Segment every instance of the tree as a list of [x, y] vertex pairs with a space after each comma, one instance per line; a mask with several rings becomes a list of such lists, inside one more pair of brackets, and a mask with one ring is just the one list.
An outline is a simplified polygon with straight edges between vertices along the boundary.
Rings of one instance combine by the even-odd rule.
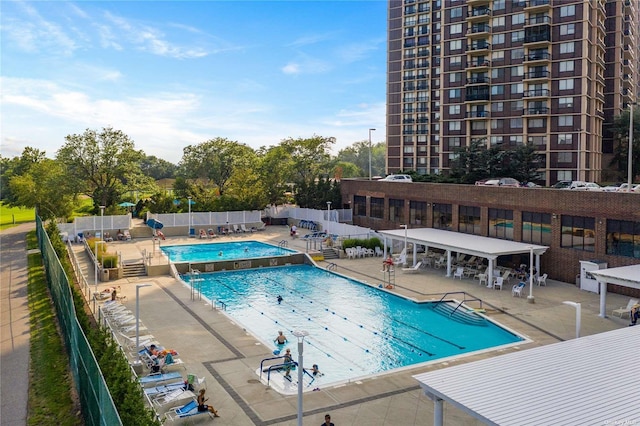
[[21, 206], [17, 201], [17, 196], [12, 193], [9, 183], [12, 177], [26, 174], [34, 164], [36, 164], [42, 161], [46, 158], [46, 152], [32, 147], [25, 147], [20, 157], [15, 157], [11, 159], [1, 158], [0, 192], [2, 199], [10, 205], [17, 206]]
[[183, 155], [180, 165], [180, 173], [185, 177], [196, 181], [206, 187], [212, 185], [217, 186], [220, 195], [224, 195], [228, 188], [229, 182], [235, 170], [243, 169], [250, 165], [253, 161], [255, 154], [252, 148], [238, 142], [229, 140], [225, 138], [216, 138], [197, 145], [189, 145], [183, 149]]
[[109, 127], [99, 131], [87, 129], [83, 134], [67, 135], [65, 144], [57, 153], [57, 159], [66, 166], [69, 182], [77, 193], [84, 193], [93, 199], [95, 213], [100, 205], [109, 206], [117, 202], [122, 194], [127, 191], [140, 189], [141, 185], [152, 187], [152, 179], [143, 175], [140, 167], [140, 163], [144, 157], [143, 152], [135, 150], [134, 143], [129, 137], [122, 132]]
[[[370, 153], [369, 144], [367, 140], [356, 142], [350, 146], [339, 151], [336, 158], [338, 162], [345, 163], [350, 163], [356, 166], [358, 170], [357, 174], [353, 174], [353, 167], [345, 167], [344, 177], [356, 177], [369, 176], [369, 155]], [[380, 176], [385, 174], [386, 160], [386, 143], [377, 143], [371, 145], [371, 164], [372, 176]]]
[[47, 220], [61, 217], [65, 218], [70, 216], [73, 210], [73, 200], [72, 192], [68, 187], [68, 180], [66, 176], [66, 167], [60, 162], [49, 159], [44, 159], [31, 165], [27, 171], [21, 175], [13, 176], [9, 183], [10, 190], [15, 198], [14, 203], [21, 206], [35, 208], [42, 219]]
[[141, 160], [140, 168], [144, 175], [151, 177], [155, 180], [159, 180], [165, 178], [174, 178], [178, 169], [178, 166], [165, 160], [152, 156], [146, 156]]
[[[629, 136], [630, 114], [628, 109], [621, 114], [615, 117], [612, 129], [614, 144], [614, 155], [609, 165], [616, 168], [620, 177], [626, 177], [628, 173], [629, 143]], [[632, 165], [632, 177], [637, 176], [640, 172], [640, 107], [634, 108], [633, 125], [633, 137], [632, 148], [633, 152]]]

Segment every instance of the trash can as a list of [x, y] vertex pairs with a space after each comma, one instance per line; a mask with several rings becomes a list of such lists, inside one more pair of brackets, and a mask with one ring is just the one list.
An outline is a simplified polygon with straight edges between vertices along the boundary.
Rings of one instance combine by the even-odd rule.
[[101, 272], [101, 281], [105, 282], [109, 281], [109, 270], [107, 269], [102, 269]]

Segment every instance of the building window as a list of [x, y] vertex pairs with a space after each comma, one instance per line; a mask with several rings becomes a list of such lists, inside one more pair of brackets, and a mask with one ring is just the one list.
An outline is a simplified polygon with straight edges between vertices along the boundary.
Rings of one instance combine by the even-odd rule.
[[560, 17], [564, 17], [575, 16], [575, 5], [568, 5], [566, 6], [562, 6], [560, 9]]
[[449, 42], [449, 47], [450, 51], [461, 50], [462, 48], [462, 40], [453, 40]]
[[384, 198], [379, 198], [371, 197], [370, 202], [370, 217], [379, 219], [383, 219], [384, 217]]
[[511, 59], [514, 60], [520, 60], [524, 58], [524, 49], [522, 48], [515, 48], [511, 50]]
[[522, 129], [523, 127], [523, 122], [522, 118], [514, 118], [510, 119], [510, 127], [513, 129]]
[[492, 136], [491, 135], [490, 140], [491, 145], [499, 145], [503, 143], [503, 136]]
[[461, 111], [461, 105], [457, 104], [458, 105], [450, 105], [449, 108], [449, 114], [452, 115], [459, 115]]
[[461, 96], [461, 89], [450, 89], [449, 92], [449, 98], [451, 99], [456, 98], [460, 98]]
[[573, 140], [573, 134], [559, 134], [558, 137], [558, 144], [567, 144], [571, 145], [573, 143], [572, 138]]
[[492, 85], [491, 88], [491, 94], [494, 95], [500, 95], [504, 94], [504, 86], [502, 85]]
[[576, 216], [562, 215], [561, 220], [561, 248], [569, 248], [591, 252], [595, 251], [595, 218]]
[[509, 240], [513, 240], [513, 211], [511, 210], [489, 208], [488, 215], [489, 213], [488, 234], [491, 237]]
[[481, 234], [480, 219], [480, 207], [466, 206], [459, 206], [459, 232], [470, 234], [479, 235]]
[[504, 44], [505, 40], [505, 36], [504, 33], [500, 33], [502, 34], [496, 34], [492, 36], [492, 45]]
[[560, 46], [560, 52], [561, 54], [574, 53], [574, 48], [575, 50], [574, 43], [575, 42], [568, 42], [564, 43], [561, 43]]
[[512, 25], [515, 25], [524, 24], [525, 20], [525, 14], [523, 13], [518, 13], [520, 14], [516, 14], [512, 15]]
[[462, 7], [458, 7], [450, 10], [450, 17], [453, 18], [457, 18], [462, 17], [463, 12], [463, 8]]
[[433, 204], [433, 227], [437, 229], [451, 229], [452, 219], [452, 204]]
[[537, 119], [529, 119], [528, 123], [528, 127], [531, 128], [542, 128], [546, 127], [546, 120], [541, 118]]
[[573, 172], [574, 171], [568, 170], [559, 170], [557, 173], [557, 180], [572, 180]]
[[364, 196], [354, 196], [353, 215], [356, 216], [365, 216], [366, 218], [366, 197]]
[[450, 34], [452, 35], [457, 34], [461, 34], [462, 32], [462, 24], [460, 23], [456, 24], [454, 24], [450, 26]]
[[514, 146], [518, 146], [523, 144], [523, 136], [521, 135], [512, 135], [509, 137], [509, 141], [510, 145]]
[[[492, 21], [492, 27], [501, 27], [505, 26], [505, 17], [503, 16], [499, 17], [494, 17]], [[495, 8], [495, 1], [494, 3], [494, 10]]]
[[573, 106], [573, 97], [562, 97], [564, 98], [559, 98], [559, 107], [562, 108], [572, 108]]
[[410, 224], [415, 225], [427, 225], [426, 221], [427, 219], [427, 202], [410, 201]]
[[524, 84], [522, 83], [514, 83], [516, 84], [511, 84], [511, 94], [522, 94], [524, 91]]
[[640, 222], [625, 221], [617, 220], [607, 220], [607, 237], [606, 254], [636, 258], [640, 258]]
[[575, 23], [570, 23], [568, 24], [564, 24], [560, 26], [560, 35], [570, 35], [575, 34]]
[[516, 43], [523, 42], [525, 38], [525, 34], [524, 30], [519, 30], [521, 31], [516, 31], [512, 32], [511, 39], [513, 43]]
[[462, 57], [460, 56], [451, 56], [449, 60], [450, 66], [461, 66], [462, 62]]
[[547, 213], [522, 212], [522, 242], [551, 246], [551, 214]]
[[561, 152], [557, 153], [557, 159], [558, 163], [572, 163], [573, 161], [573, 153], [571, 152]]
[[559, 80], [559, 90], [573, 90], [574, 88], [574, 79], [561, 79], [563, 80]]
[[494, 0], [493, 5], [493, 9], [496, 10], [504, 10], [505, 8], [505, 0]]
[[405, 204], [404, 200], [396, 199], [389, 199], [389, 221], [397, 223], [404, 222], [404, 204]]
[[559, 72], [573, 72], [574, 70], [574, 61], [572, 60], [568, 61], [563, 61], [559, 63]]
[[449, 148], [456, 147], [460, 147], [461, 145], [461, 138], [459, 137], [450, 137], [449, 139], [448, 137], [448, 142]]
[[504, 60], [504, 50], [499, 50], [501, 51], [494, 51], [491, 53], [491, 57], [492, 61], [495, 61]]
[[573, 126], [573, 116], [559, 116], [558, 119], [558, 126]]

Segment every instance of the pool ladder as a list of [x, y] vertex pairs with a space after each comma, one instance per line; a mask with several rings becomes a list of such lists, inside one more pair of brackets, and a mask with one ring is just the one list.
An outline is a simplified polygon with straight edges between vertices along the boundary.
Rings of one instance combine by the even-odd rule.
[[[273, 364], [265, 369], [264, 366], [265, 361], [268, 361], [278, 359], [283, 359], [283, 356], [278, 356], [274, 357], [267, 358], [262, 360], [260, 366], [260, 379], [263, 372], [267, 372], [267, 385], [269, 385], [271, 372], [280, 370], [287, 366], [294, 367], [298, 367], [298, 363], [294, 361], [290, 362], [281, 363]], [[315, 380], [315, 377], [311, 374], [305, 369], [303, 367], [303, 373], [310, 377], [311, 381], [310, 380], [309, 385]]]
[[283, 247], [287, 247], [288, 245], [288, 244], [287, 240], [282, 240], [278, 243], [278, 247], [283, 248]]
[[[473, 298], [467, 299], [466, 297], [466, 293], [462, 292], [456, 292], [454, 293], [447, 293], [443, 295], [441, 299], [432, 305], [433, 310], [450, 318], [457, 321], [473, 325], [486, 325], [486, 319], [474, 310], [465, 310], [464, 303], [470, 301], [476, 301], [480, 303], [480, 310], [482, 310], [482, 299]], [[461, 293], [465, 295], [464, 300], [456, 304], [456, 303], [445, 299], [451, 294], [455, 294], [457, 293]]]

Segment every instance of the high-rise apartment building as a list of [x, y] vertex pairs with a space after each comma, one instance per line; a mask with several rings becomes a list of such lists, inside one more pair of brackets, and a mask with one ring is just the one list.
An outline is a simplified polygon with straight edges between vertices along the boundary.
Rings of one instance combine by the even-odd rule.
[[542, 159], [541, 180], [547, 185], [563, 180], [601, 181], [615, 147], [611, 131], [612, 120], [638, 98], [640, 90], [639, 67], [640, 1], [629, 0], [389, 0], [388, 24], [387, 151], [387, 171], [414, 170], [421, 174], [447, 173], [457, 148], [475, 142], [511, 149], [522, 144], [533, 144]]

